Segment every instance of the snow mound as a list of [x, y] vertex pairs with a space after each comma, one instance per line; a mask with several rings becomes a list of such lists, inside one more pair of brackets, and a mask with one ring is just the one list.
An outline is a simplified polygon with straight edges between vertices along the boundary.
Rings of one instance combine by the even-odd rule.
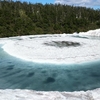
[[100, 29], [95, 29], [97, 30], [90, 30], [86, 32], [80, 32], [79, 35], [90, 36], [100, 37]]

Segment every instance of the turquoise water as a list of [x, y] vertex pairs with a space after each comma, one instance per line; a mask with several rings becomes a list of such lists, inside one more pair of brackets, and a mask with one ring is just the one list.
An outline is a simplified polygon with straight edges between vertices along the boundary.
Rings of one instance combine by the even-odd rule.
[[11, 56], [5, 52], [4, 52], [2, 48], [0, 46], [0, 89], [29, 89], [43, 91], [71, 91], [88, 90], [98, 88], [100, 88], [100, 60], [92, 62], [80, 64], [62, 64], [58, 65], [54, 64], [42, 64], [25, 61]]

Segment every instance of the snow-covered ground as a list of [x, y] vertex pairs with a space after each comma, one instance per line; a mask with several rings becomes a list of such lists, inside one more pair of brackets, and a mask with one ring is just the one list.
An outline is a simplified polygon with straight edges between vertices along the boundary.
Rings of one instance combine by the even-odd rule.
[[[45, 62], [54, 63], [77, 63], [82, 62], [95, 60], [100, 59], [100, 39], [93, 39], [86, 37], [82, 37], [87, 35], [96, 36], [100, 36], [100, 29], [97, 30], [89, 31], [85, 33], [74, 34], [72, 35], [63, 34], [47, 35], [36, 35], [15, 37], [6, 39], [0, 39], [0, 43], [4, 43], [4, 46], [2, 48], [8, 53], [13, 56], [26, 60], [36, 62], [40, 62], [47, 63]], [[77, 44], [79, 45], [74, 45]]]
[[87, 92], [82, 91], [78, 92], [57, 92], [59, 91], [53, 92], [55, 91], [47, 92], [36, 91], [28, 90], [21, 90], [17, 89], [15, 90], [11, 90], [7, 89], [9, 90], [0, 90], [0, 100], [100, 100], [100, 89], [96, 89], [91, 91], [85, 91]]

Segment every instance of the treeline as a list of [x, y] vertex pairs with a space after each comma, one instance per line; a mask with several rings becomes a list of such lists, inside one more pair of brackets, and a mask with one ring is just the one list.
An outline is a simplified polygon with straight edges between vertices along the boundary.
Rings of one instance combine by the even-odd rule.
[[55, 4], [46, 4], [44, 5], [39, 3], [33, 4], [25, 2], [21, 3], [23, 2], [18, 1], [14, 2], [10, 0], [0, 0], [0, 37], [5, 37], [21, 35], [41, 34], [48, 34], [71, 33], [75, 32], [86, 31], [92, 29], [100, 28], [100, 10], [94, 10], [90, 8], [80, 7], [76, 7], [65, 5]]

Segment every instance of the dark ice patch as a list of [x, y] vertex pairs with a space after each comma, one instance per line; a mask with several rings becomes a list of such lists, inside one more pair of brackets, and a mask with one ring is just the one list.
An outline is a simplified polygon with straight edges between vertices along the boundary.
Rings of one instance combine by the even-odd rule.
[[92, 72], [91, 75], [93, 77], [100, 77], [100, 73], [94, 72]]
[[9, 65], [7, 69], [8, 70], [13, 70], [14, 69], [14, 65]]
[[46, 83], [51, 83], [55, 82], [55, 79], [51, 77], [49, 77], [43, 82]]
[[34, 72], [29, 72], [31, 73], [28, 73], [27, 77], [32, 77], [34, 74]]

